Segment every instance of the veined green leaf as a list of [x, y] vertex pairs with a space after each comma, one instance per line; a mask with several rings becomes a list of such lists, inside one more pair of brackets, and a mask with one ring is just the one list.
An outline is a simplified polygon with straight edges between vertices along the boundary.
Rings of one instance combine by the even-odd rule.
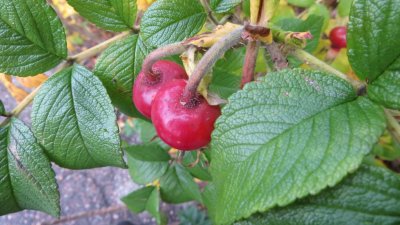
[[263, 214], [257, 214], [253, 216], [246, 221], [236, 223], [236, 225], [257, 225], [261, 224], [268, 225], [315, 225], [319, 224], [330, 225], [337, 225], [350, 224], [354, 225], [363, 224], [395, 225], [400, 223], [400, 214], [399, 210], [400, 206], [400, 176], [386, 169], [374, 166], [364, 165], [355, 173], [347, 177], [337, 186], [330, 188], [315, 196], [311, 196], [297, 201], [291, 205], [283, 208], [277, 208]]
[[68, 0], [68, 3], [81, 15], [90, 21], [98, 26], [107, 30], [114, 31], [122, 31], [132, 29], [136, 18], [137, 7], [136, 4], [136, 0]]
[[238, 5], [243, 1], [241, 0], [211, 0], [210, 5], [211, 9], [217, 13], [224, 13], [229, 11]]
[[27, 126], [22, 122], [16, 119], [12, 119], [10, 125], [4, 128], [0, 128], [0, 198], [2, 203], [0, 205], [0, 215], [16, 212], [25, 209], [29, 209], [42, 211], [56, 217], [60, 215], [60, 199], [55, 178], [55, 174], [48, 159], [44, 153], [41, 147], [37, 142], [33, 134]]
[[144, 41], [151, 46], [156, 47], [184, 40], [196, 34], [200, 31], [204, 24], [207, 16], [202, 6], [198, 1], [188, 0], [158, 0], [150, 6], [143, 16], [141, 24], [141, 32], [140, 34]]
[[102, 85], [100, 80], [84, 67], [75, 64], [74, 66], [63, 70], [53, 76], [44, 83], [34, 100], [32, 114], [32, 124], [34, 132], [40, 144], [44, 147], [49, 158], [60, 166], [73, 169], [82, 169], [106, 166], [110, 166], [125, 167], [120, 144], [119, 132], [116, 122], [116, 116], [110, 100], [105, 89]]
[[45, 0], [0, 0], [0, 72], [20, 76], [29, 76], [44, 72], [54, 67], [67, 57], [66, 39], [64, 29], [54, 10], [47, 4]]
[[95, 75], [100, 78], [108, 93], [114, 105], [120, 109], [124, 113], [130, 116], [141, 117], [141, 115], [135, 107], [132, 101], [132, 88], [134, 79], [140, 71], [145, 56], [149, 53], [150, 49], [146, 46], [138, 35], [133, 35], [112, 45], [104, 51], [97, 61], [94, 72]]
[[169, 154], [162, 148], [156, 143], [148, 143], [140, 145], [134, 145], [127, 148], [126, 150], [129, 155], [134, 158], [142, 161], [153, 162], [168, 162], [171, 158]]
[[345, 81], [323, 72], [294, 69], [270, 74], [258, 82], [250, 83], [243, 90], [232, 95], [227, 106], [223, 108], [222, 116], [217, 120], [212, 137], [212, 151], [211, 172], [217, 192], [215, 219], [217, 223], [230, 223], [259, 211], [265, 211], [277, 205], [284, 206], [299, 198], [318, 193], [326, 187], [334, 185], [350, 172], [358, 168], [364, 156], [368, 154], [386, 126], [386, 122], [382, 108], [363, 97], [357, 98], [352, 87]]
[[400, 30], [398, 24], [400, 24], [400, 1], [396, 0], [354, 0], [353, 6], [350, 13], [350, 18], [347, 37], [349, 61], [358, 77], [364, 80], [366, 79], [371, 82], [379, 77], [399, 59], [400, 55], [400, 38]]

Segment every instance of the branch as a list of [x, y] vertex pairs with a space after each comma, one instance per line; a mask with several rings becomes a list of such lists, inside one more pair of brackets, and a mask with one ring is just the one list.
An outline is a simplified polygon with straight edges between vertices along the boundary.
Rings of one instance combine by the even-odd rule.
[[96, 55], [101, 52], [107, 48], [112, 44], [115, 42], [124, 38], [131, 34], [132, 33], [128, 31], [120, 34], [97, 45], [82, 52], [68, 58], [69, 59], [66, 60], [75, 62], [80, 63], [86, 59], [87, 59]]
[[364, 94], [361, 92], [365, 91], [366, 85], [365, 83], [360, 81], [354, 80], [350, 78], [346, 75], [339, 71], [307, 52], [301, 49], [297, 48], [290, 52], [293, 56], [314, 68], [317, 69], [328, 72], [347, 81], [348, 82], [356, 89], [359, 95]]
[[211, 8], [208, 2], [208, 0], [200, 0], [200, 2], [206, 11], [209, 19], [214, 25], [218, 26], [220, 24], [216, 18], [214, 16]]
[[267, 44], [266, 47], [267, 50], [274, 64], [275, 69], [277, 70], [281, 70], [287, 68], [288, 68], [288, 62], [286, 57], [283, 53], [279, 47], [277, 43], [273, 42], [271, 44]]
[[222, 38], [211, 47], [204, 55], [196, 67], [194, 73], [190, 77], [182, 96], [181, 103], [185, 105], [190, 106], [190, 104], [195, 103], [192, 101], [197, 101], [197, 88], [200, 83], [202, 79], [213, 66], [219, 58], [223, 56], [225, 52], [237, 44], [241, 39], [241, 35], [243, 31], [243, 27], [240, 27]]
[[254, 80], [254, 76], [256, 63], [258, 53], [260, 42], [258, 41], [249, 41], [247, 45], [245, 60], [243, 68], [243, 72], [241, 84], [241, 89], [246, 84]]
[[124, 210], [127, 208], [123, 205], [116, 205], [107, 208], [103, 208], [96, 210], [85, 212], [80, 213], [68, 216], [64, 216], [59, 219], [51, 221], [52, 222], [44, 222], [40, 224], [45, 225], [47, 225], [64, 224], [71, 221], [78, 220], [83, 218], [92, 217], [100, 215], [109, 214], [115, 212], [122, 211], [120, 210]]

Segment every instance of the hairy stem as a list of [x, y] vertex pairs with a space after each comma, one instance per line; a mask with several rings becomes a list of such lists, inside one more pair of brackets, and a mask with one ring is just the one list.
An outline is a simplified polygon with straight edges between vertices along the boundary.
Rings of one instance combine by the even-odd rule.
[[277, 43], [273, 42], [271, 44], [267, 44], [266, 47], [267, 51], [269, 54], [276, 70], [280, 70], [284, 69], [288, 67], [288, 62], [285, 55], [283, 53], [279, 47]]
[[208, 15], [208, 19], [215, 25], [219, 25], [219, 24], [218, 20], [214, 17], [212, 10], [208, 2], [208, 0], [200, 0], [201, 5], [202, 4]]
[[126, 37], [132, 33], [128, 31], [120, 34], [95, 46], [84, 51], [73, 56], [69, 58], [68, 57], [68, 61], [72, 61], [75, 62], [80, 63], [86, 59], [87, 59], [96, 55], [103, 51], [116, 41], [120, 40]]
[[291, 54], [298, 59], [302, 61], [306, 64], [316, 69], [322, 70], [330, 73], [345, 80], [351, 84], [358, 92], [362, 92], [365, 89], [366, 85], [365, 83], [349, 78], [348, 76], [339, 71], [307, 52], [301, 49], [296, 49], [290, 52], [290, 54]]
[[207, 51], [199, 62], [195, 69], [194, 73], [190, 76], [189, 80], [186, 86], [181, 100], [182, 104], [189, 106], [188, 104], [190, 104], [197, 100], [197, 88], [200, 83], [202, 79], [213, 66], [219, 58], [221, 58], [227, 50], [228, 50], [238, 43], [241, 39], [241, 35], [243, 31], [243, 27], [241, 27], [228, 34], [222, 38], [217, 42]]
[[258, 41], [249, 41], [247, 45], [245, 60], [243, 68], [243, 72], [241, 84], [241, 89], [246, 84], [254, 80], [254, 76], [256, 63], [260, 42]]
[[179, 42], [177, 43], [173, 43], [159, 48], [149, 54], [145, 59], [143, 63], [142, 70], [145, 74], [151, 76], [155, 75], [152, 70], [152, 65], [157, 61], [163, 58], [173, 55], [175, 55], [183, 53], [186, 49], [186, 47], [181, 43], [183, 42]]

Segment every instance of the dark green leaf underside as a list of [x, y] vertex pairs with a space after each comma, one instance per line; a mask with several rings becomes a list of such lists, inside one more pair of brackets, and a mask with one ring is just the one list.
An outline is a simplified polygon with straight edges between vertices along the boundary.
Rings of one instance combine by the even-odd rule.
[[375, 80], [387, 70], [400, 56], [400, 31], [399, 27], [400, 21], [400, 1], [396, 0], [355, 0], [350, 13], [350, 19], [348, 27], [348, 34], [347, 36], [349, 60], [355, 73], [362, 79], [367, 79], [371, 81]]
[[357, 99], [351, 86], [343, 80], [321, 72], [296, 69], [270, 74], [259, 82], [252, 83], [231, 97], [230, 102], [223, 110], [223, 115], [217, 120], [212, 143], [213, 158], [211, 171], [217, 191], [216, 214], [216, 223], [229, 223], [258, 211], [264, 211], [278, 205], [286, 205], [298, 198], [317, 193], [328, 186], [333, 186], [349, 172], [357, 169], [363, 158], [370, 150], [385, 128], [385, 120], [383, 110], [366, 98]]
[[28, 127], [17, 119], [13, 119], [8, 128], [0, 128], [0, 198], [2, 202], [0, 205], [0, 215], [16, 212], [25, 209], [31, 209], [45, 212], [56, 217], [60, 215], [59, 199], [59, 195], [55, 178], [55, 174], [48, 159]]
[[44, 72], [52, 68], [66, 58], [67, 54], [66, 41], [64, 29], [54, 10], [44, 0], [0, 0], [0, 72], [20, 76], [29, 76]]
[[345, 224], [352, 225], [375, 224], [384, 225], [391, 225], [400, 224], [400, 189], [400, 177], [384, 168], [372, 166], [363, 165], [356, 173], [349, 176], [337, 186], [330, 188], [315, 196], [311, 196], [296, 202], [284, 208], [276, 208], [264, 214], [257, 214], [253, 216], [247, 221], [236, 223], [238, 225], [279, 225], [283, 224], [288, 225], [317, 225], [321, 224], [328, 225], [341, 225]]
[[154, 3], [151, 6], [145, 13], [142, 19], [141, 26], [141, 36], [145, 42], [151, 46], [156, 47], [184, 40], [198, 33], [204, 24], [207, 16], [203, 8], [198, 1], [188, 0], [159, 0]]
[[141, 38], [137, 35], [133, 35], [125, 39], [114, 44], [104, 51], [97, 61], [94, 72], [95, 75], [100, 78], [108, 93], [114, 105], [120, 109], [124, 113], [128, 115], [137, 117], [141, 115], [135, 107], [132, 101], [132, 88], [134, 80], [141, 68], [141, 65], [145, 57], [149, 52], [149, 48], [145, 46]]
[[34, 100], [32, 114], [32, 124], [34, 132], [39, 142], [45, 149], [47, 154], [52, 161], [63, 167], [74, 169], [81, 169], [108, 166], [124, 167], [125, 164], [123, 160], [118, 128], [116, 122], [116, 116], [110, 100], [105, 89], [98, 78], [85, 68], [79, 65], [75, 65], [60, 72], [51, 77], [42, 87], [40, 91]]
[[130, 30], [133, 26], [135, 21], [137, 9], [136, 6], [136, 0], [68, 0], [68, 3], [81, 15], [93, 23], [100, 27], [104, 29], [118, 32], [119, 31]]

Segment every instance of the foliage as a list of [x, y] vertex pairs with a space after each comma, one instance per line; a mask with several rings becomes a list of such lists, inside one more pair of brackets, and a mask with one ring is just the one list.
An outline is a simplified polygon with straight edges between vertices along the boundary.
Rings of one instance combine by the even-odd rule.
[[[337, 4], [327, 5], [317, 1], [281, 0], [246, 1], [228, 0], [98, 0], [68, 0], [68, 4], [90, 22], [105, 30], [123, 33], [75, 56], [68, 56], [64, 26], [49, 2], [43, 0], [0, 0], [0, 79], [14, 97], [22, 103], [8, 113], [0, 100], [0, 116], [4, 119], [0, 125], [0, 215], [28, 209], [41, 211], [56, 217], [60, 216], [60, 196], [51, 162], [70, 169], [87, 169], [110, 166], [128, 169], [133, 181], [144, 186], [121, 199], [133, 213], [149, 212], [159, 224], [169, 224], [160, 206], [162, 202], [175, 204], [194, 201], [207, 208], [207, 214], [192, 206], [178, 214], [182, 224], [246, 224], [400, 224], [400, 177], [383, 166], [382, 161], [395, 161], [400, 159], [400, 112], [400, 41], [400, 0], [342, 0]], [[132, 85], [147, 60], [169, 47], [171, 43], [184, 49], [186, 54], [181, 58], [162, 52], [160, 59], [171, 59], [185, 66], [192, 81], [198, 78], [208, 103], [221, 106], [222, 114], [217, 120], [210, 145], [185, 154], [167, 145], [159, 138], [151, 121], [143, 120], [132, 102]], [[327, 37], [332, 27], [348, 25], [347, 49], [333, 49]], [[16, 118], [33, 99], [31, 127]], [[93, 72], [79, 63], [99, 53]], [[223, 43], [235, 33], [241, 29], [240, 43]], [[127, 144], [121, 141], [121, 136], [137, 136], [137, 145]], [[130, 117], [125, 124], [118, 122], [115, 108]], [[242, 78], [254, 67], [250, 83], [243, 83]], [[195, 82], [189, 82], [187, 90], [198, 90]], [[259, 51], [251, 52], [254, 44]], [[34, 90], [29, 94], [26, 88]]]

